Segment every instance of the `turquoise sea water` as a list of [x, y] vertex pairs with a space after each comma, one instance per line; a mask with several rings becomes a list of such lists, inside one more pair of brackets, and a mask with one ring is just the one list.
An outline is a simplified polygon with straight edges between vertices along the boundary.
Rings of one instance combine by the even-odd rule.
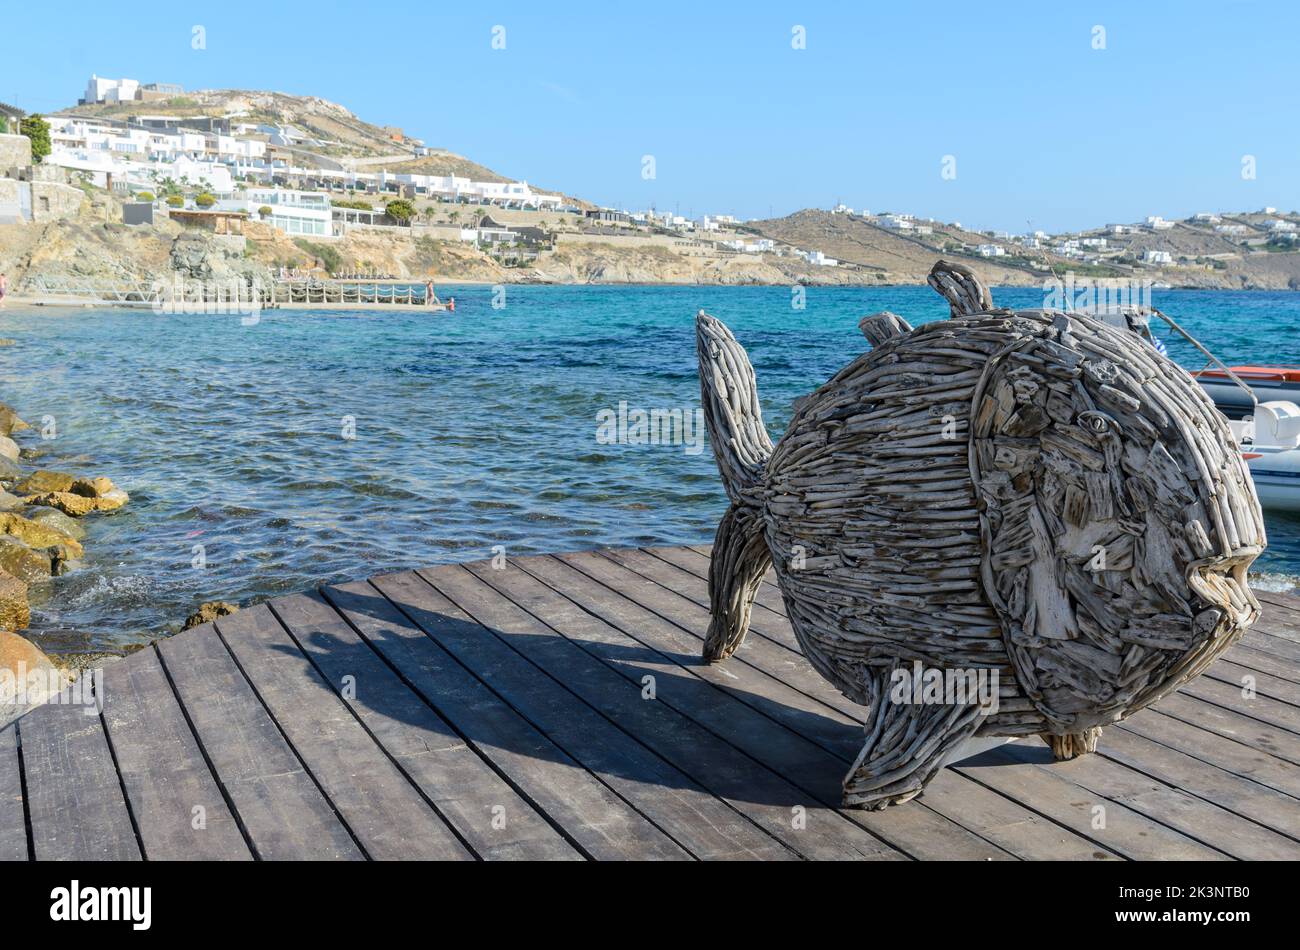
[[[807, 289], [805, 310], [792, 309], [789, 287], [508, 287], [503, 309], [493, 309], [491, 287], [441, 287], [457, 299], [457, 313], [267, 313], [252, 327], [235, 316], [167, 316], [136, 312], [0, 310], [0, 336], [17, 338], [18, 345], [0, 349], [0, 397], [35, 425], [52, 416], [58, 437], [45, 442], [40, 466], [112, 477], [133, 499], [119, 514], [89, 518], [86, 565], [35, 595], [34, 636], [50, 649], [103, 648], [150, 639], [175, 628], [197, 602], [219, 598], [239, 602], [416, 565], [490, 557], [498, 544], [511, 554], [622, 545], [708, 542], [726, 503], [708, 446], [603, 444], [597, 436], [598, 413], [619, 407], [693, 411], [698, 402], [692, 315], [702, 307], [727, 321], [750, 352], [773, 437], [785, 429], [791, 400], [812, 390], [867, 346], [855, 326], [862, 315], [888, 308], [915, 323], [946, 317], [946, 305], [929, 288]], [[1300, 363], [1300, 293], [1156, 291], [1154, 301], [1228, 361]], [[1256, 565], [1277, 584], [1300, 574], [1300, 521], [1269, 516], [1271, 549]], [[999, 289], [993, 295], [1000, 306], [1042, 306], [1038, 289]], [[1200, 366], [1188, 345], [1170, 340], [1170, 353], [1192, 369]]]

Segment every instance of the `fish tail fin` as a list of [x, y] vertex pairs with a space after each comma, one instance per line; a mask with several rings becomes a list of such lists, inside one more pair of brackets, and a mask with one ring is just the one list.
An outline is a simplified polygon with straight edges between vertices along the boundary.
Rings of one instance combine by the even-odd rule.
[[697, 349], [705, 422], [722, 481], [732, 503], [718, 527], [709, 572], [711, 620], [703, 652], [708, 661], [725, 659], [739, 647], [748, 630], [753, 599], [772, 558], [766, 543], [759, 491], [773, 446], [763, 422], [754, 371], [745, 351], [722, 322], [700, 310], [696, 320]]
[[763, 422], [754, 371], [747, 355], [725, 324], [701, 310], [696, 317], [697, 351], [705, 424], [725, 489], [733, 503], [741, 503], [745, 495], [761, 483], [764, 468], [773, 451], [773, 446]]

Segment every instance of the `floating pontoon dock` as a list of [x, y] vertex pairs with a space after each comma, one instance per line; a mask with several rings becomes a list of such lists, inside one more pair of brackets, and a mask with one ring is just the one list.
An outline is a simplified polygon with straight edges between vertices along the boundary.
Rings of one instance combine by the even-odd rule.
[[74, 279], [60, 280], [39, 278], [24, 284], [10, 301], [14, 304], [49, 307], [146, 309], [182, 313], [240, 313], [242, 308], [297, 310], [413, 310], [440, 312], [448, 309], [435, 293], [429, 301], [424, 282], [412, 279], [362, 279], [312, 280], [285, 278], [252, 289], [229, 282], [193, 283], [174, 286], [142, 282], [110, 282]]

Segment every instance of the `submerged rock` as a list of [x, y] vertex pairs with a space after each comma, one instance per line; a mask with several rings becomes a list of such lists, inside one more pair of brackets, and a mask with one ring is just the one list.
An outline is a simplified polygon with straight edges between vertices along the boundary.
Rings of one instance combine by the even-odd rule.
[[22, 500], [4, 489], [0, 489], [0, 512], [4, 512], [17, 511], [25, 506]]
[[30, 622], [30, 609], [27, 598], [27, 584], [6, 572], [0, 569], [0, 631], [16, 631], [27, 627]]
[[13, 482], [22, 477], [22, 470], [15, 462], [4, 456], [0, 456], [0, 482]]
[[240, 609], [238, 605], [223, 601], [203, 602], [194, 613], [187, 617], [182, 627], [183, 631], [234, 613]]

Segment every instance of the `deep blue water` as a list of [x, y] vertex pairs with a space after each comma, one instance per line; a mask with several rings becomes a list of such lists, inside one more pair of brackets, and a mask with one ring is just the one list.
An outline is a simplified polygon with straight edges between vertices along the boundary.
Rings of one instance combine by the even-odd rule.
[[[457, 297], [456, 314], [266, 314], [252, 327], [235, 317], [55, 310], [0, 310], [0, 334], [19, 343], [0, 350], [0, 396], [34, 424], [53, 416], [58, 430], [40, 466], [112, 477], [133, 499], [119, 514], [88, 518], [87, 560], [82, 571], [55, 580], [35, 612], [33, 634], [51, 649], [101, 647], [145, 640], [174, 629], [197, 602], [217, 598], [242, 601], [411, 566], [491, 556], [494, 544], [513, 554], [615, 545], [692, 543], [710, 540], [725, 502], [709, 448], [691, 455], [684, 446], [608, 445], [597, 441], [597, 413], [626, 401], [631, 408], [693, 410], [698, 401], [692, 318], [701, 306], [728, 322], [752, 355], [770, 430], [783, 431], [792, 399], [806, 393], [867, 347], [855, 326], [862, 315], [888, 308], [915, 323], [946, 317], [946, 305], [929, 288], [806, 289], [806, 309], [792, 309], [790, 288], [716, 287], [509, 287], [504, 309], [493, 309], [488, 287], [438, 288]], [[1228, 361], [1300, 363], [1300, 293], [1156, 291], [1154, 301]], [[1271, 549], [1256, 565], [1277, 578], [1300, 574], [1300, 521], [1269, 517]], [[1040, 289], [1000, 289], [994, 299], [1000, 306], [1042, 306]], [[1202, 365], [1183, 341], [1170, 341], [1170, 353], [1192, 369]], [[344, 416], [354, 419], [355, 439], [343, 438]], [[202, 545], [206, 566], [194, 567], [195, 545]]]

